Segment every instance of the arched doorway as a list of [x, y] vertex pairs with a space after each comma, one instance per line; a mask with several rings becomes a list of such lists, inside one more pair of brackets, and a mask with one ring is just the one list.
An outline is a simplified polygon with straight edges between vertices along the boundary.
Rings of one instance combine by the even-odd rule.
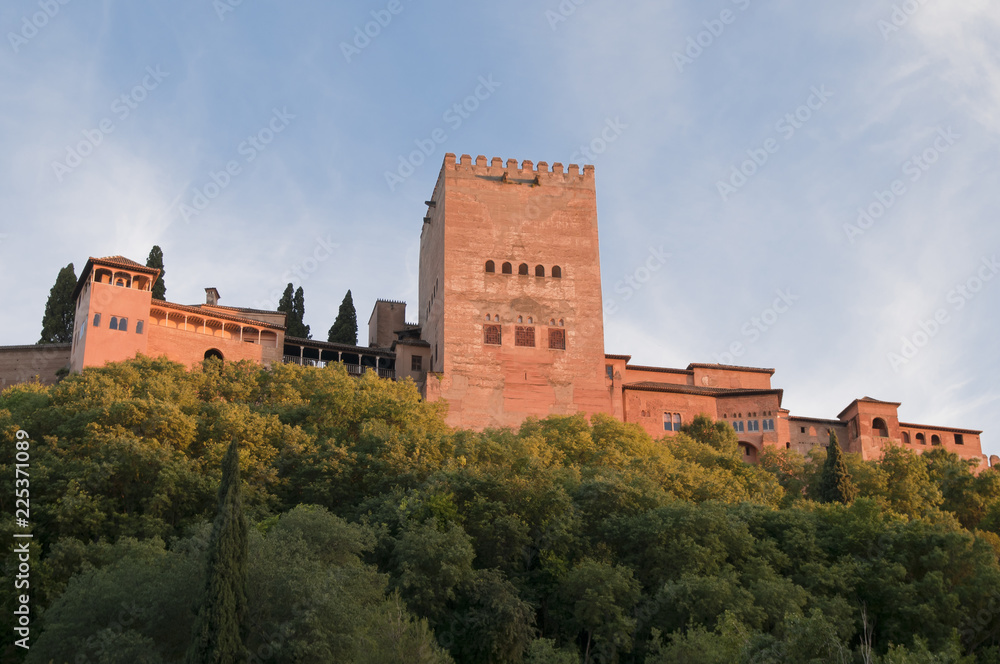
[[743, 461], [749, 464], [756, 464], [758, 460], [758, 452], [756, 447], [750, 443], [746, 442], [740, 441], [739, 446], [742, 453]]
[[216, 358], [221, 361], [225, 360], [224, 359], [223, 354], [217, 349], [213, 348], [206, 351], [204, 355], [204, 359], [207, 360], [214, 358]]

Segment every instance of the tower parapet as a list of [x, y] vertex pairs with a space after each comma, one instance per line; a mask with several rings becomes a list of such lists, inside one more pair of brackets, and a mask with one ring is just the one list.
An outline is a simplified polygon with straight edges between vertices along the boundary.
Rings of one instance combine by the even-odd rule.
[[584, 165], [582, 169], [578, 164], [570, 164], [564, 170], [564, 165], [560, 162], [549, 163], [542, 160], [536, 164], [531, 160], [523, 160], [519, 163], [517, 159], [504, 160], [498, 157], [488, 158], [482, 154], [473, 159], [469, 154], [464, 154], [459, 157], [452, 153], [445, 154], [442, 170], [463, 173], [500, 180], [507, 176], [505, 182], [521, 183], [527, 181], [537, 185], [579, 184], [594, 185], [594, 165]]

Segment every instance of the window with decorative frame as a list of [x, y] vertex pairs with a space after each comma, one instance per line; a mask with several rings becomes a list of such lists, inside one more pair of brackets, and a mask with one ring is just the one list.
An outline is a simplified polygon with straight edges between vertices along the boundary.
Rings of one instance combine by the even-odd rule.
[[502, 345], [502, 333], [500, 325], [490, 324], [484, 326], [484, 344], [489, 345]]
[[566, 346], [566, 341], [565, 330], [562, 328], [551, 328], [548, 330], [549, 340], [549, 349], [565, 350]]
[[526, 347], [535, 347], [535, 328], [531, 326], [523, 326], [519, 325], [515, 327], [515, 346]]

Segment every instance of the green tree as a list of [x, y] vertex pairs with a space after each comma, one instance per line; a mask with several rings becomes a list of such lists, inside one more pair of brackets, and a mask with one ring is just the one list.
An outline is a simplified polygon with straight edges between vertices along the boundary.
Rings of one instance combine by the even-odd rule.
[[277, 310], [286, 314], [286, 334], [293, 337], [306, 338], [311, 338], [309, 326], [303, 324], [305, 310], [304, 301], [304, 291], [301, 286], [295, 291], [292, 283], [288, 283], [279, 302]]
[[151, 250], [147, 258], [146, 266], [152, 268], [160, 269], [160, 274], [153, 287], [152, 294], [153, 299], [161, 300], [165, 300], [166, 289], [164, 280], [165, 272], [163, 260], [163, 253], [161, 249], [158, 245], [154, 245]]
[[238, 443], [234, 438], [223, 462], [223, 473], [219, 491], [219, 506], [209, 545], [205, 591], [195, 624], [193, 638], [188, 654], [190, 664], [217, 663], [238, 663], [246, 661], [247, 651], [245, 646], [247, 618], [247, 554], [248, 526], [242, 505], [240, 481]]
[[827, 458], [820, 479], [819, 494], [822, 501], [827, 502], [839, 502], [845, 504], [851, 503], [857, 495], [858, 491], [853, 481], [839, 446], [838, 440], [835, 432], [831, 429]]
[[334, 343], [340, 343], [353, 345], [357, 345], [358, 339], [358, 329], [356, 311], [353, 302], [351, 290], [348, 290], [340, 306], [337, 317], [328, 334], [328, 341]]
[[75, 311], [75, 303], [73, 299], [73, 292], [77, 283], [73, 262], [59, 271], [55, 284], [51, 289], [45, 309], [42, 325], [41, 338], [38, 343], [43, 344], [72, 342]]
[[297, 325], [292, 336], [296, 336], [307, 339], [311, 338], [310, 330], [310, 326], [304, 324], [305, 309], [304, 300], [304, 289], [300, 286], [295, 292], [293, 300], [293, 306], [292, 308], [294, 319]]

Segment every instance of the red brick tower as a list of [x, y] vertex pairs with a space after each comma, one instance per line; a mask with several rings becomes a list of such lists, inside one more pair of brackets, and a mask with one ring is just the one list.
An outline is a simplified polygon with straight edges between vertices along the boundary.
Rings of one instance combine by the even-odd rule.
[[562, 164], [524, 162], [492, 160], [447, 154], [425, 217], [421, 238], [419, 289], [419, 318], [422, 339], [430, 344], [431, 365], [426, 388], [428, 400], [447, 399], [450, 424], [471, 428], [518, 425], [525, 417], [552, 414], [610, 412], [610, 393], [605, 384], [603, 322], [594, 167], [570, 165], [564, 173]]

